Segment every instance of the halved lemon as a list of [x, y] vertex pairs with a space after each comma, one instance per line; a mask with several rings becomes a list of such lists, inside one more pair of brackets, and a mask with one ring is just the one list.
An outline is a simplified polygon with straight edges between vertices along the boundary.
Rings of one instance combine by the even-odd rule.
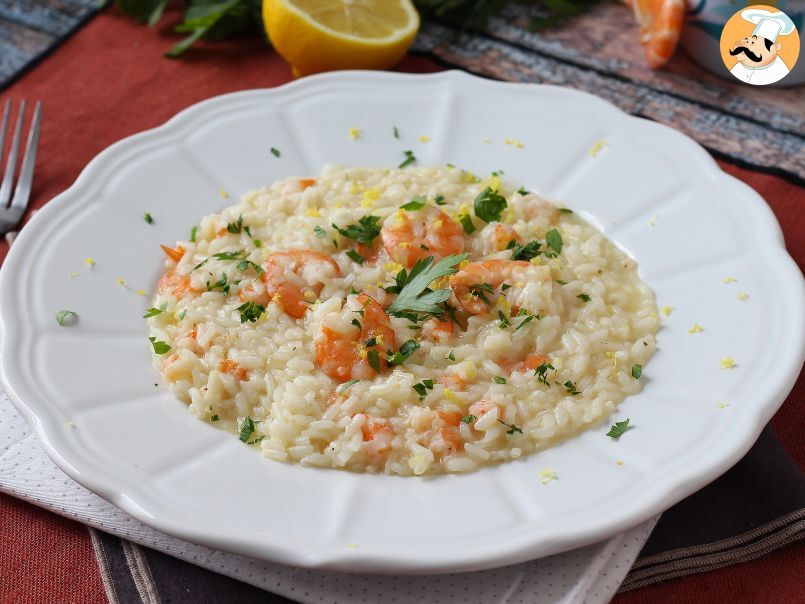
[[263, 0], [263, 21], [272, 44], [279, 54], [289, 62], [295, 76], [342, 69], [387, 69], [401, 59], [413, 41], [419, 26], [419, 16], [410, 0]]

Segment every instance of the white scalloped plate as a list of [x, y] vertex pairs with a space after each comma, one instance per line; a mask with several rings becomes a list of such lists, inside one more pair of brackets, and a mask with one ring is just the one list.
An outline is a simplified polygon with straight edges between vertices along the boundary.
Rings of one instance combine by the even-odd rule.
[[[697, 144], [671, 129], [627, 115], [596, 97], [563, 88], [490, 82], [455, 72], [423, 76], [362, 72], [343, 72], [308, 78], [275, 89], [247, 91], [214, 98], [187, 109], [165, 125], [118, 142], [92, 161], [71, 188], [47, 205], [21, 233], [0, 272], [3, 384], [58, 465], [77, 481], [158, 530], [205, 545], [292, 565], [366, 572], [439, 572], [479, 569], [523, 561], [598, 541], [652, 517], [723, 473], [745, 453], [791, 388], [803, 362], [803, 279], [784, 248], [781, 233], [768, 207], [754, 191], [723, 173]], [[270, 462], [235, 438], [195, 419], [156, 382], [141, 314], [149, 301], [132, 290], [153, 288], [162, 264], [158, 243], [176, 241], [202, 216], [234, 202], [220, 198], [221, 189], [236, 195], [284, 177], [317, 173], [323, 164], [396, 165], [411, 148], [422, 164], [451, 162], [480, 174], [502, 168], [507, 178], [582, 212], [639, 261], [641, 275], [654, 288], [661, 306], [673, 306], [658, 336], [659, 350], [645, 369], [645, 389], [622, 404], [615, 419], [630, 417], [634, 426], [618, 443], [604, 436], [609, 424], [597, 426], [559, 446], [520, 460], [470, 474], [425, 479], [362, 475]], [[80, 313], [78, 326], [59, 327], [53, 317], [62, 307]], [[541, 486], [538, 472], [550, 466], [558, 479]], [[720, 370], [721, 357], [735, 358], [737, 368]], [[359, 141], [348, 137], [349, 126], [363, 129]], [[597, 141], [607, 141], [596, 156], [587, 153]], [[507, 136], [523, 142], [524, 149], [503, 142]], [[143, 222], [144, 211], [154, 214], [155, 225]], [[98, 261], [91, 270], [82, 263], [89, 256]], [[271, 146], [283, 151], [280, 159], [269, 154]], [[689, 335], [695, 321], [705, 331]], [[124, 277], [129, 291], [115, 282]]]

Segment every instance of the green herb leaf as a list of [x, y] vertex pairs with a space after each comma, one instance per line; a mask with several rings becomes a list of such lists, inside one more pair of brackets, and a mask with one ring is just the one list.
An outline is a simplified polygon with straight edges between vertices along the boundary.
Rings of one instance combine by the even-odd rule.
[[460, 419], [461, 422], [469, 425], [470, 424], [474, 423], [477, 419], [473, 414], [468, 414]]
[[556, 279], [555, 282], [561, 285], [565, 285], [569, 282], [565, 281], [559, 279]]
[[403, 151], [405, 158], [398, 167], [400, 168], [404, 168], [416, 162], [417, 160], [413, 152], [409, 150]]
[[162, 341], [157, 341], [155, 337], [151, 336], [153, 337], [149, 337], [149, 340], [152, 344], [154, 352], [159, 355], [163, 355], [172, 349], [166, 342]]
[[184, 319], [187, 313], [187, 309], [186, 308], [182, 310], [177, 317], [179, 321], [184, 320]]
[[537, 315], [530, 315], [526, 316], [520, 324], [515, 328], [515, 332], [520, 330], [523, 327], [530, 322], [535, 319], [541, 319], [541, 317], [538, 313]]
[[486, 222], [498, 221], [503, 211], [507, 206], [505, 198], [487, 186], [474, 200], [474, 207], [475, 215]]
[[146, 223], [151, 224], [155, 223], [154, 222], [154, 220], [151, 214], [149, 213], [145, 213], [144, 215], [144, 219]]
[[546, 242], [549, 247], [554, 250], [557, 254], [561, 252], [563, 244], [563, 241], [560, 233], [556, 229], [552, 229], [546, 233]]
[[400, 138], [398, 129], [395, 125], [393, 128], [393, 134], [394, 138], [398, 139]]
[[317, 225], [313, 228], [313, 231], [316, 237], [320, 238], [324, 238], [326, 235], [325, 231], [321, 226]]
[[243, 250], [239, 250], [235, 251], [232, 251], [216, 253], [212, 255], [212, 257], [221, 260], [229, 261], [232, 260], [240, 260], [244, 258], [249, 254]]
[[406, 360], [417, 350], [422, 346], [415, 340], [410, 339], [402, 344], [398, 352], [387, 355], [386, 359], [389, 364], [393, 366], [397, 366], [402, 364]]
[[447, 355], [446, 357], [448, 360], [455, 361], [456, 359], [454, 350], [451, 350]]
[[517, 192], [521, 195], [524, 196], [529, 194], [529, 191], [525, 189], [525, 188], [521, 186], [518, 190]]
[[148, 318], [156, 316], [166, 311], [167, 307], [167, 302], [162, 304], [159, 308], [149, 308], [142, 318]]
[[270, 151], [272, 155], [276, 157], [277, 158], [281, 157], [281, 153], [277, 148], [271, 147]]
[[547, 372], [550, 370], [555, 371], [555, 367], [549, 363], [544, 362], [535, 369], [535, 375], [538, 376], [538, 381], [550, 387], [550, 385], [547, 379]]
[[500, 320], [499, 325], [499, 329], [504, 329], [510, 325], [509, 321], [505, 315], [500, 309], [498, 312], [498, 316]]
[[611, 438], [616, 439], [623, 435], [629, 428], [630, 420], [628, 417], [626, 420], [618, 422], [611, 426], [610, 431], [605, 435]]
[[370, 365], [376, 372], [380, 373], [381, 370], [379, 354], [376, 349], [367, 350], [367, 359]]
[[360, 379], [354, 379], [354, 378], [344, 383], [339, 385], [335, 390], [338, 395], [343, 395], [349, 388], [355, 384], [359, 383]]
[[640, 379], [640, 378], [642, 374], [642, 365], [638, 364], [636, 364], [632, 366], [631, 370], [631, 374], [634, 379]]
[[247, 442], [248, 445], [251, 445], [256, 444], [260, 442], [265, 439], [265, 435], [261, 435], [260, 437], [254, 439], [254, 440]]
[[501, 376], [494, 376], [493, 379], [494, 382], [498, 384], [506, 384], [507, 382], [507, 380]]
[[263, 268], [252, 261], [247, 259], [243, 259], [237, 266], [238, 270], [244, 271], [251, 267], [259, 276], [264, 272]]
[[523, 433], [521, 429], [517, 426], [513, 424], [509, 424], [499, 419], [497, 421], [510, 429], [505, 432], [510, 435], [512, 435], [516, 433]]
[[405, 274], [403, 269], [398, 276], [398, 285], [400, 289], [397, 297], [387, 310], [391, 314], [397, 316], [402, 312], [414, 312], [441, 315], [443, 310], [437, 305], [448, 300], [453, 292], [449, 289], [432, 291], [427, 288], [433, 281], [441, 277], [457, 273], [456, 266], [468, 258], [469, 254], [449, 255], [435, 264], [431, 256], [417, 261], [409, 274]]
[[459, 221], [464, 230], [467, 235], [472, 234], [476, 229], [469, 214], [463, 214], [459, 217]]
[[197, 234], [198, 230], [198, 226], [194, 226], [191, 228], [190, 237], [190, 242], [195, 243], [196, 241]]
[[219, 421], [220, 418], [219, 417], [217, 414], [211, 416], [210, 421], [213, 422]]
[[250, 301], [240, 306], [236, 309], [240, 314], [241, 325], [248, 321], [253, 323], [257, 321], [266, 310], [264, 306]]
[[434, 200], [436, 205], [442, 206], [447, 204], [447, 202], [442, 194], [437, 194]]
[[559, 213], [572, 214], [574, 213], [573, 210], [572, 210], [568, 208], [558, 208]]
[[239, 440], [246, 443], [255, 430], [255, 423], [248, 415], [243, 420], [240, 431], [239, 436]]
[[584, 302], [588, 302], [592, 299], [591, 298], [588, 294], [584, 293], [577, 295], [576, 297]]
[[570, 395], [575, 396], [576, 396], [582, 393], [576, 389], [576, 387], [572, 381], [568, 380], [562, 384]]
[[227, 225], [227, 231], [230, 233], [237, 234], [242, 232], [243, 228], [243, 217], [240, 215], [237, 222], [229, 223]]
[[60, 310], [56, 315], [56, 319], [57, 323], [61, 326], [72, 325], [76, 323], [78, 318], [78, 314], [76, 312], [68, 310]]
[[364, 216], [359, 219], [358, 224], [349, 225], [345, 228], [341, 228], [334, 224], [331, 225], [336, 231], [345, 237], [352, 239], [360, 243], [370, 246], [373, 239], [377, 237], [381, 231], [381, 227], [379, 223], [380, 217], [368, 215], [370, 216]]
[[348, 257], [361, 266], [365, 260], [363, 256], [360, 255], [357, 251], [353, 250], [349, 250], [345, 252]]
[[525, 245], [521, 245], [514, 242], [512, 256], [512, 260], [529, 261], [538, 256], [541, 252], [541, 242], [534, 240]]
[[406, 211], [415, 211], [423, 208], [426, 204], [427, 198], [421, 195], [416, 195], [418, 196], [413, 197], [411, 201], [407, 203], [400, 206], [400, 208]]

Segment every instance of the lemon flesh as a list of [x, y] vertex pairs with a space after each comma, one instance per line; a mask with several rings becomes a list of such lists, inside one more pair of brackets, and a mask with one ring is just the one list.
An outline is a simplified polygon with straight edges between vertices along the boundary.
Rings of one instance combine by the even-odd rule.
[[341, 69], [384, 69], [390, 67], [402, 57], [410, 46], [419, 27], [419, 17], [410, 0], [263, 0], [264, 24], [274, 47], [291, 65], [296, 76]]

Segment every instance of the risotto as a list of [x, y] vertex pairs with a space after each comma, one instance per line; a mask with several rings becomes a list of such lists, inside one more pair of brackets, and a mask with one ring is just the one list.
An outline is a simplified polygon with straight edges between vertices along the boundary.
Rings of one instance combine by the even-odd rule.
[[653, 293], [638, 277], [635, 262], [572, 211], [555, 206], [526, 190], [509, 188], [495, 172], [485, 180], [453, 167], [359, 168], [327, 167], [318, 178], [285, 180], [245, 195], [239, 203], [202, 219], [187, 239], [164, 249], [169, 259], [147, 318], [155, 365], [171, 390], [199, 419], [223, 427], [273, 460], [362, 472], [415, 475], [463, 472], [517, 458], [549, 446], [607, 418], [624, 398], [639, 391], [642, 367], [654, 352], [658, 315]]

